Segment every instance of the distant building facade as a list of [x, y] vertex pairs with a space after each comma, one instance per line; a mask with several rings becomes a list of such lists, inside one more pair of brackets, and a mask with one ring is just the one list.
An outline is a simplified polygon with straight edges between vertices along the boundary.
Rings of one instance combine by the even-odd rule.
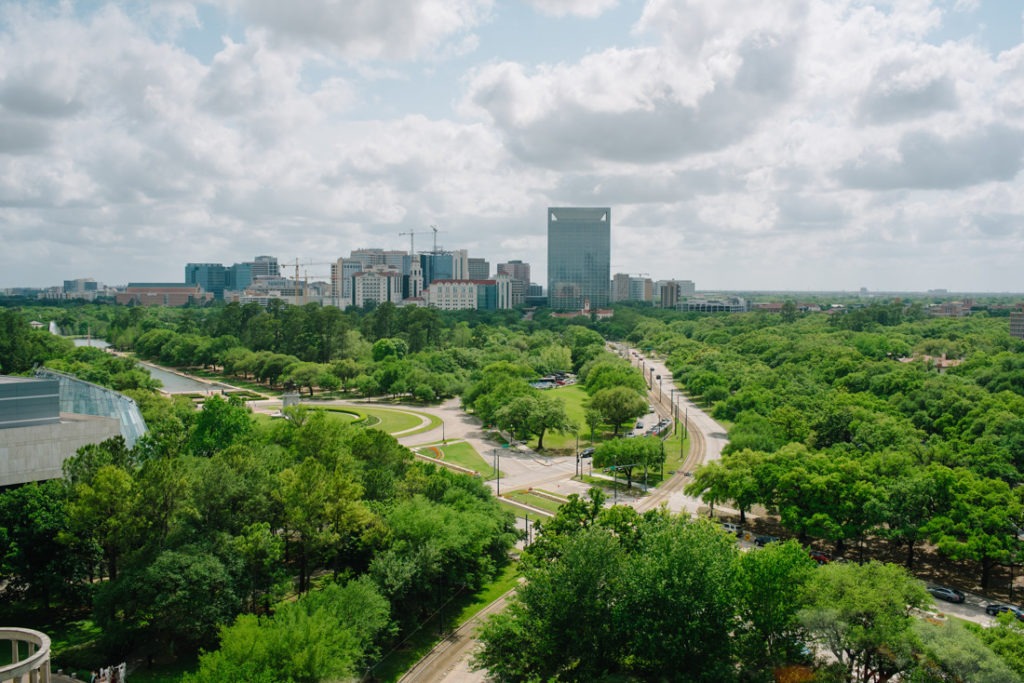
[[663, 280], [654, 284], [653, 291], [653, 299], [657, 305], [663, 308], [676, 308], [679, 302], [687, 298], [695, 296], [695, 286], [693, 281], [687, 280]]
[[435, 281], [444, 280], [470, 280], [468, 251], [463, 249], [452, 251], [439, 251], [420, 254], [420, 264], [422, 269], [424, 286], [428, 286]]
[[[253, 261], [237, 263], [227, 267], [220, 263], [187, 263], [185, 267], [185, 283], [191, 285], [199, 285], [204, 291], [213, 294], [217, 300], [226, 300], [226, 292], [241, 292], [250, 287], [254, 282], [265, 279], [280, 277], [280, 269], [276, 256], [256, 256]], [[237, 296], [229, 298], [238, 300]]]
[[616, 273], [613, 278], [611, 291], [612, 301], [634, 301], [651, 302], [654, 298], [654, 283], [650, 278], [620, 273]]
[[711, 296], [692, 297], [678, 303], [675, 309], [683, 311], [713, 313], [718, 312], [745, 312], [749, 310], [749, 305], [746, 299], [733, 296], [729, 297], [709, 295]]
[[352, 305], [360, 307], [372, 302], [378, 304], [386, 302], [397, 303], [403, 301], [403, 275], [399, 269], [381, 264], [372, 266], [355, 274], [352, 279]]
[[550, 308], [568, 311], [606, 307], [610, 301], [610, 265], [611, 223], [610, 208], [555, 207], [548, 209], [548, 299]]
[[472, 280], [486, 280], [490, 278], [490, 264], [485, 258], [469, 257], [467, 262], [468, 268], [468, 278]]
[[1009, 332], [1011, 336], [1020, 339], [1024, 339], [1024, 311], [1017, 311], [1009, 313]]
[[[500, 263], [497, 267], [497, 274], [511, 277], [512, 301], [512, 306], [516, 307], [524, 305], [527, 295], [529, 291], [531, 274], [530, 264], [519, 260], [511, 260], [506, 263]], [[541, 296], [543, 292], [538, 292], [537, 295]]]
[[223, 300], [228, 278], [228, 269], [221, 263], [188, 263], [185, 267], [185, 283], [197, 285], [204, 291], [213, 294], [217, 300]]
[[166, 306], [202, 305], [213, 300], [215, 295], [204, 291], [198, 284], [174, 283], [129, 283], [123, 292], [117, 293], [115, 297], [116, 302], [123, 305]]
[[512, 308], [512, 279], [505, 275], [501, 275], [492, 280], [438, 280], [431, 283], [424, 291], [423, 297], [426, 305], [443, 310], [494, 310]]
[[97, 282], [91, 278], [81, 278], [72, 280], [64, 280], [62, 291], [65, 299], [80, 299], [93, 300], [98, 296], [100, 289]]

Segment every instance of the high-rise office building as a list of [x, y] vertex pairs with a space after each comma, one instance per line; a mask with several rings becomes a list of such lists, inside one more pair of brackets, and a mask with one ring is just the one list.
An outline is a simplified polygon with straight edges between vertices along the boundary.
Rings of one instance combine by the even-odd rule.
[[497, 273], [509, 275], [512, 279], [522, 281], [528, 285], [531, 281], [531, 277], [530, 264], [519, 260], [511, 260], [506, 263], [499, 263], [497, 267]]
[[472, 280], [486, 280], [491, 276], [489, 271], [490, 267], [489, 263], [485, 258], [468, 257], [468, 277]]
[[420, 254], [422, 272], [425, 286], [437, 280], [469, 280], [469, 259], [467, 250], [429, 252]]
[[280, 272], [277, 257], [262, 255], [256, 256], [252, 264], [252, 278], [255, 279], [263, 277], [280, 277]]
[[526, 294], [530, 284], [530, 264], [519, 260], [511, 260], [506, 263], [501, 263], [497, 265], [497, 275], [506, 275], [511, 278], [511, 306], [522, 306], [525, 302]]
[[557, 207], [548, 209], [548, 299], [550, 307], [557, 310], [582, 310], [587, 303], [593, 309], [607, 306], [610, 300], [610, 239], [611, 229], [610, 208]]
[[185, 283], [191, 285], [199, 285], [203, 291], [211, 293], [218, 299], [223, 299], [227, 281], [227, 270], [221, 263], [187, 263], [185, 269]]
[[219, 263], [187, 263], [185, 269], [185, 284], [197, 284], [206, 292], [213, 293], [217, 299], [223, 300], [225, 291], [241, 291], [249, 287], [255, 280], [280, 277], [279, 265], [276, 256], [256, 256], [254, 261], [239, 263], [226, 267]]

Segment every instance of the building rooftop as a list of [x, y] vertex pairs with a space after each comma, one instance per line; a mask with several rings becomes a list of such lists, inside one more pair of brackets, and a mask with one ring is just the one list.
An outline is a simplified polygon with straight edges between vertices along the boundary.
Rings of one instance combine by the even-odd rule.
[[161, 283], [139, 282], [131, 282], [126, 286], [129, 288], [184, 288], [195, 289], [197, 285], [188, 283]]
[[46, 381], [41, 379], [25, 377], [11, 376], [0, 376], [0, 384], [27, 383], [36, 383]]

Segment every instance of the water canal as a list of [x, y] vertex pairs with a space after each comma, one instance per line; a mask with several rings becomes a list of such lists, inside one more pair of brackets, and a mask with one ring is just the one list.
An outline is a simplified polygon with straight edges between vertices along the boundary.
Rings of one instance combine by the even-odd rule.
[[[228, 385], [215, 382], [205, 382], [164, 369], [143, 361], [136, 361], [139, 366], [149, 372], [150, 376], [162, 383], [162, 391], [169, 394], [188, 393], [202, 393], [234, 388]], [[72, 340], [76, 346], [90, 346], [102, 349], [109, 347], [108, 343], [104, 340], [92, 338], [76, 338]]]

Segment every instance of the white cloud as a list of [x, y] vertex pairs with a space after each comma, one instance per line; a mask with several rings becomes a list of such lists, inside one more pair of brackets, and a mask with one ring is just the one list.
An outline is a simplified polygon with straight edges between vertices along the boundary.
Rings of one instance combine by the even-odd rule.
[[583, 17], [592, 18], [599, 16], [608, 10], [618, 6], [618, 0], [527, 0], [536, 10], [548, 16], [561, 17], [572, 15]]
[[489, 16], [492, 0], [334, 0], [294, 0], [290, 2], [275, 0], [236, 0], [232, 4], [240, 16], [267, 30], [270, 35], [291, 46], [331, 49], [347, 59], [360, 60], [370, 59], [405, 60], [433, 53], [475, 28]]
[[[1009, 255], [1021, 253], [1024, 209], [1024, 44], [992, 55], [971, 38], [927, 42], [951, 15], [985, 8], [918, 1], [804, 0], [779, 4], [742, 0], [650, 0], [645, 3], [551, 2], [539, 11], [562, 14], [556, 22], [521, 6], [523, 16], [557, 27], [564, 52], [536, 51], [520, 25], [502, 24], [515, 12], [487, 0], [301, 3], [235, 0], [213, 35], [200, 23], [222, 8], [174, 1], [143, 8], [114, 4], [95, 9], [8, 3], [0, 7], [0, 244], [0, 287], [90, 276], [108, 282], [179, 278], [187, 260], [238, 262], [259, 253], [335, 258], [359, 246], [408, 247], [397, 233], [438, 224], [445, 247], [464, 247], [495, 262], [517, 257], [532, 262], [535, 280], [544, 281], [546, 205], [612, 205], [615, 270], [692, 279], [702, 288], [951, 287], [1009, 289], [1020, 279]], [[424, 116], [417, 98], [457, 98], [452, 118]], [[188, 47], [200, 32], [205, 48], [192, 55]], [[635, 8], [633, 26], [613, 23]]]

